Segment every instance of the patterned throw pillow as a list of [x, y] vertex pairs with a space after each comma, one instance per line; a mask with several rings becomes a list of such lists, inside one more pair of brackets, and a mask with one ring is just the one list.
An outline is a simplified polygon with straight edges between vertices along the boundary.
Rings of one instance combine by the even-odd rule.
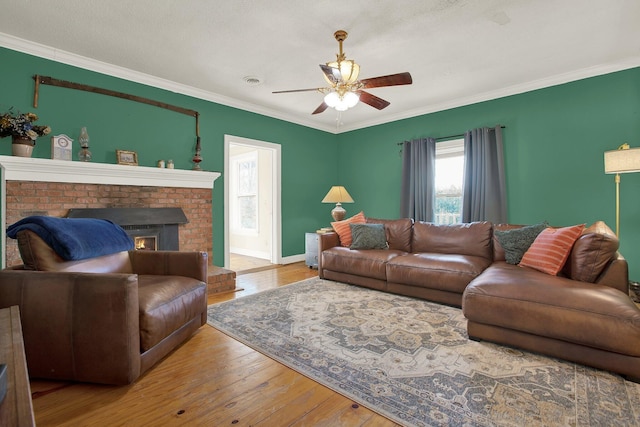
[[524, 254], [529, 248], [536, 238], [548, 226], [547, 222], [508, 230], [495, 230], [494, 234], [500, 245], [503, 249], [505, 253], [505, 261], [510, 264], [516, 265], [519, 264]]
[[582, 224], [569, 227], [557, 228], [547, 228], [540, 233], [531, 246], [524, 255], [519, 265], [525, 267], [529, 267], [551, 275], [557, 275], [564, 265], [575, 242], [581, 234], [586, 224]]
[[385, 229], [383, 224], [364, 224], [352, 223], [350, 225], [352, 236], [352, 244], [350, 245], [350, 249], [388, 249], [388, 245], [386, 239]]
[[352, 240], [351, 230], [349, 224], [354, 223], [365, 223], [366, 219], [362, 211], [357, 214], [349, 218], [342, 221], [335, 222], [331, 222], [332, 227], [339, 237], [341, 245], [346, 247], [350, 247]]

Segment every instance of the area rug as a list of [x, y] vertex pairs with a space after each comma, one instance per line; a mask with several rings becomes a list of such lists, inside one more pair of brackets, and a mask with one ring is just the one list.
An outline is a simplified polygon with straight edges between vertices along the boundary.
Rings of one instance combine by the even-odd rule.
[[228, 335], [364, 406], [404, 426], [585, 426], [640, 425], [640, 386], [611, 373], [490, 343], [469, 341], [466, 331], [466, 321], [460, 309], [412, 298], [385, 293], [317, 278], [313, 278], [276, 289], [209, 306], [207, 323]]

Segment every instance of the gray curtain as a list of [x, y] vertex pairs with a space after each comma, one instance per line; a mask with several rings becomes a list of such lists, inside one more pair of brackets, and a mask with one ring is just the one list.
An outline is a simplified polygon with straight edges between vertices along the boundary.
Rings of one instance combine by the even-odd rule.
[[434, 198], [435, 150], [435, 138], [422, 138], [403, 142], [403, 162], [401, 196], [401, 207], [400, 211], [401, 217], [412, 218], [417, 221], [433, 221]]
[[493, 128], [484, 128], [474, 129], [465, 133], [464, 144], [465, 155], [462, 212], [462, 222], [483, 221], [490, 221], [494, 223], [507, 223], [506, 187], [505, 180], [503, 150], [502, 131], [500, 125]]

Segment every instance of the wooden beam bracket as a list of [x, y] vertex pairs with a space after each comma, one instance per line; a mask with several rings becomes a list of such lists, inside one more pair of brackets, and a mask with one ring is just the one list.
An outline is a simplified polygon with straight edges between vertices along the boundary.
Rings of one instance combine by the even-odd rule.
[[111, 90], [88, 85], [61, 80], [46, 76], [41, 76], [36, 74], [32, 77], [35, 81], [33, 106], [36, 108], [38, 107], [40, 84], [50, 85], [60, 87], [79, 90], [106, 95], [155, 106], [194, 117], [196, 121], [196, 135], [198, 144], [200, 140], [199, 129], [199, 114], [197, 111], [176, 106], [142, 97]]

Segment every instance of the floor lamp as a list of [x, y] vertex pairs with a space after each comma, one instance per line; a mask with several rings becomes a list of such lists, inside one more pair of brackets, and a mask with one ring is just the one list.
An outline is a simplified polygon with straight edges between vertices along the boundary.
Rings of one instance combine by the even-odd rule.
[[605, 174], [615, 174], [616, 194], [616, 235], [619, 239], [620, 225], [620, 205], [619, 201], [620, 199], [619, 190], [621, 173], [629, 173], [640, 172], [640, 148], [630, 148], [626, 142], [615, 150], [604, 152], [604, 158]]

